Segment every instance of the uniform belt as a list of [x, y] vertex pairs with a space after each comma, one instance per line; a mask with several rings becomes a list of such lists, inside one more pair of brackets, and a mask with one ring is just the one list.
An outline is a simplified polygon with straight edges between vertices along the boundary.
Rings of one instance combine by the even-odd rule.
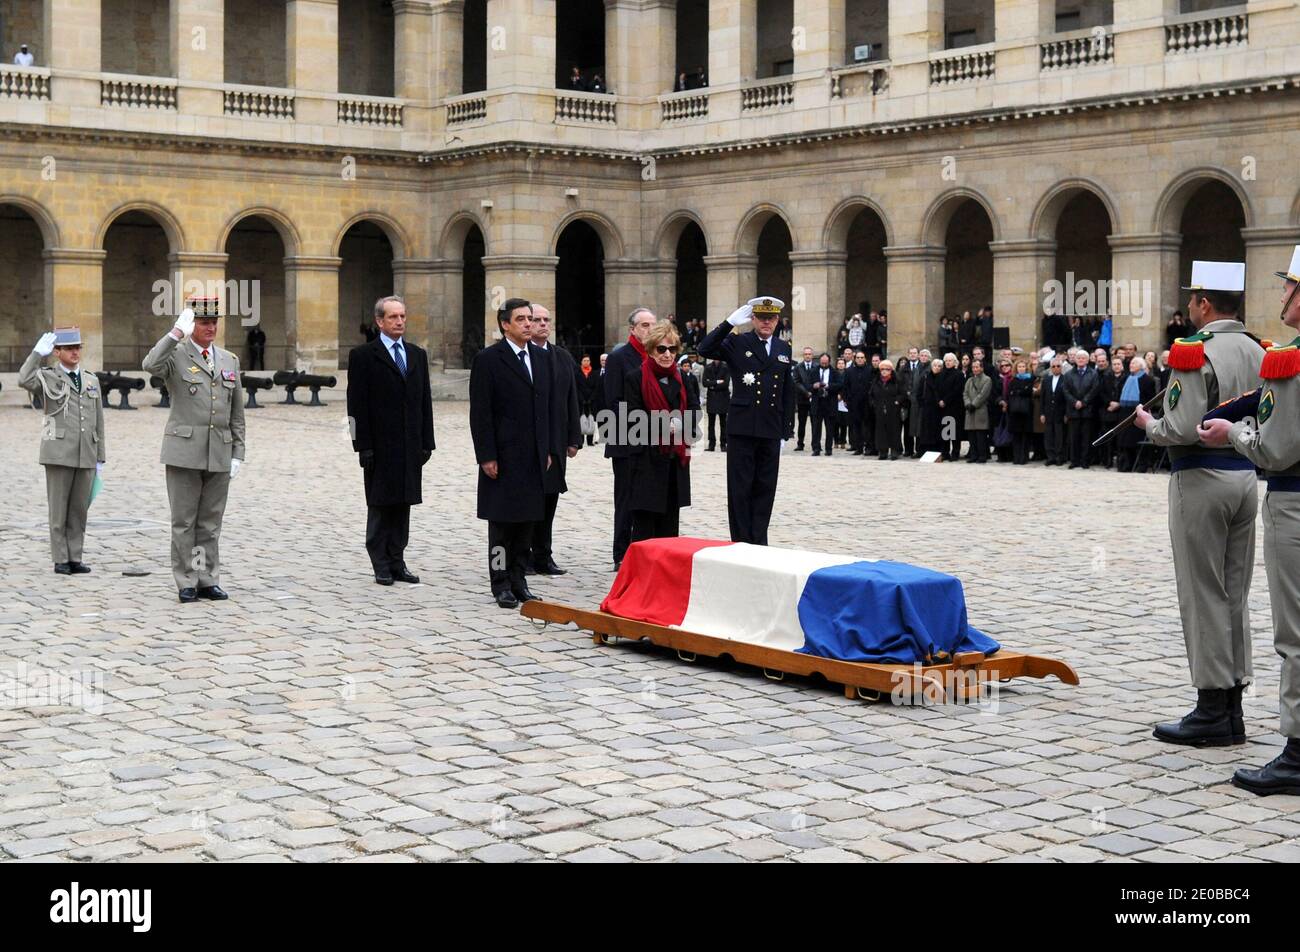
[[1267, 487], [1269, 492], [1300, 492], [1300, 476], [1273, 476], [1267, 478]]
[[1224, 470], [1254, 470], [1254, 464], [1248, 459], [1239, 455], [1228, 456], [1191, 454], [1171, 462], [1171, 473], [1176, 473], [1188, 469], [1202, 468]]

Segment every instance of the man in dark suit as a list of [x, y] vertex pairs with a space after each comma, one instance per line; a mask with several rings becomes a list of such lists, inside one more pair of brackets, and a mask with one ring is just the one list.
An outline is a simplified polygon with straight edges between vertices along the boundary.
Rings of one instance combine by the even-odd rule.
[[726, 364], [718, 360], [711, 360], [705, 366], [705, 386], [707, 393], [706, 409], [708, 417], [708, 441], [707, 451], [714, 451], [717, 445], [715, 423], [720, 421], [721, 437], [721, 448], [724, 453], [727, 449], [727, 414], [730, 402], [730, 374]]
[[832, 456], [836, 415], [838, 411], [838, 402], [843, 383], [841, 375], [831, 364], [829, 354], [823, 352], [819, 358], [816, 376], [812, 385], [812, 415], [813, 419], [812, 440], [812, 456], [821, 456], [823, 426], [825, 429], [825, 455]]
[[632, 512], [630, 504], [632, 448], [622, 441], [627, 436], [626, 405], [623, 400], [624, 378], [628, 373], [641, 367], [643, 357], [641, 343], [657, 321], [653, 312], [645, 307], [635, 307], [628, 317], [629, 339], [610, 353], [603, 370], [604, 420], [601, 437], [606, 443], [605, 457], [611, 459], [614, 476], [614, 525], [612, 553], [615, 570], [620, 567], [624, 555], [631, 542]]
[[1069, 433], [1069, 468], [1089, 468], [1095, 399], [1100, 386], [1100, 379], [1095, 368], [1090, 365], [1088, 352], [1081, 349], [1075, 352], [1075, 370], [1064, 377], [1061, 385], [1064, 389]]
[[1043, 425], [1044, 445], [1047, 466], [1062, 465], [1066, 462], [1065, 445], [1065, 434], [1067, 406], [1065, 396], [1063, 370], [1063, 359], [1059, 356], [1053, 356], [1050, 361], [1049, 372], [1041, 378], [1040, 405], [1040, 421]]
[[567, 492], [565, 477], [567, 459], [576, 456], [582, 442], [578, 403], [576, 364], [569, 352], [550, 344], [551, 314], [545, 306], [533, 303], [531, 341], [549, 356], [552, 387], [551, 424], [554, 431], [552, 445], [564, 446], [564, 451], [555, 455], [555, 464], [545, 473], [546, 493], [544, 518], [534, 526], [529, 564], [529, 573], [556, 576], [567, 573], [554, 562], [552, 546], [554, 517], [560, 493]]
[[[860, 352], [855, 354], [853, 364], [844, 373], [841, 395], [849, 411], [849, 440], [853, 455], [864, 455], [866, 444], [866, 427], [869, 416], [869, 401], [871, 385], [877, 375], [867, 363], [866, 355]], [[906, 361], [899, 362], [905, 365]], [[908, 382], [910, 387], [910, 376]]]
[[404, 339], [406, 310], [401, 298], [390, 296], [377, 300], [374, 310], [377, 338], [351, 350], [348, 360], [347, 405], [354, 449], [359, 455], [368, 507], [366, 545], [377, 584], [391, 585], [396, 581], [419, 583], [404, 562], [404, 551], [408, 541], [410, 506], [422, 503], [421, 487], [422, 468], [435, 448], [427, 352]]
[[[756, 298], [737, 309], [701, 342], [698, 353], [709, 359], [720, 359], [728, 365], [734, 385], [728, 417], [728, 506], [731, 541], [766, 545], [779, 471], [781, 441], [793, 438], [795, 402], [790, 344], [774, 336], [783, 301], [772, 297]], [[752, 320], [754, 329], [744, 334], [731, 334], [732, 329]]]
[[546, 474], [563, 452], [551, 421], [552, 403], [551, 358], [531, 341], [533, 315], [528, 300], [511, 298], [498, 310], [497, 319], [503, 339], [476, 354], [470, 373], [470, 426], [478, 468], [477, 517], [488, 521], [488, 564], [492, 593], [499, 607], [517, 608], [521, 602], [538, 598], [527, 587], [524, 568], [534, 524], [545, 516]]
[[804, 448], [805, 431], [811, 411], [812, 385], [817, 375], [817, 363], [813, 356], [813, 349], [805, 346], [802, 353], [802, 358], [794, 369], [793, 380], [795, 389], [798, 419], [797, 440], [795, 450], [801, 452]]

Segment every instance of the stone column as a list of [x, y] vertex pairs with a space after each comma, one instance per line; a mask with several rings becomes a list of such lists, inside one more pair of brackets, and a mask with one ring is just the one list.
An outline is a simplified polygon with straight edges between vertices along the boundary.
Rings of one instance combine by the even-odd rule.
[[327, 373], [339, 368], [338, 314], [340, 257], [299, 255], [285, 257], [286, 342], [294, 355], [292, 368], [317, 373]]
[[[224, 81], [224, 0], [171, 0], [171, 72], [183, 84], [188, 82], [221, 85]], [[184, 93], [186, 114], [221, 116], [224, 110], [223, 95], [219, 88], [187, 88]]]
[[221, 318], [219, 323], [216, 340], [217, 345], [236, 354], [242, 354], [246, 326], [243, 321], [253, 322], [257, 316], [232, 313], [232, 304], [237, 312], [240, 302], [230, 300], [226, 285], [226, 269], [229, 257], [226, 253], [172, 252], [167, 256], [172, 286], [172, 297], [167, 314], [159, 317], [158, 333], [148, 335], [155, 338], [161, 335], [185, 306], [186, 299], [197, 296], [219, 298]]
[[1044, 283], [1054, 278], [1056, 242], [1048, 239], [1021, 239], [990, 242], [989, 246], [993, 256], [993, 302], [996, 327], [1009, 327], [1011, 344], [1029, 350], [1036, 345], [1041, 326], [1044, 297]]
[[1039, 42], [1041, 37], [1051, 36], [1055, 31], [1055, 0], [998, 0], [994, 5], [995, 22], [996, 68], [999, 82], [1021, 80], [1036, 80], [1039, 72]]
[[[432, 72], [429, 80], [431, 100], [436, 103], [447, 97], [458, 95], [462, 92], [463, 64], [464, 0], [437, 0], [432, 5], [432, 21], [430, 29], [432, 51], [430, 66]], [[486, 43], [486, 37], [471, 38], [471, 42]]]
[[[677, 263], [675, 259], [655, 259], [645, 262], [646, 287], [649, 304], [658, 316], [666, 318], [669, 313], [675, 313], [677, 305], [677, 283], [676, 279]], [[619, 316], [626, 319], [626, 311]], [[626, 325], [622, 323], [620, 330], [625, 329]]]
[[406, 305], [407, 317], [406, 336], [428, 351], [431, 364], [436, 361], [440, 368], [445, 357], [442, 347], [441, 335], [432, 333], [434, 304], [439, 286], [434, 261], [425, 259], [395, 259], [392, 264], [394, 279], [394, 294], [403, 298]]
[[936, 245], [885, 246], [889, 308], [888, 337], [890, 348], [896, 352], [911, 346], [932, 348], [937, 339], [938, 318], [944, 306], [945, 247]]
[[1164, 328], [1174, 310], [1184, 305], [1184, 294], [1178, 285], [1179, 251], [1182, 239], [1179, 234], [1150, 233], [1109, 236], [1108, 240], [1112, 253], [1112, 282], [1116, 289], [1122, 288], [1128, 301], [1112, 301], [1113, 318], [1113, 329], [1117, 334], [1134, 338], [1140, 349], [1162, 350]]
[[890, 96], [926, 94], [929, 87], [929, 55], [944, 49], [944, 0], [889, 0], [888, 53], [892, 65], [890, 72]]
[[709, 0], [709, 47], [708, 80], [710, 87], [719, 87], [754, 79], [756, 73], [757, 51], [757, 30], [756, 26], [757, 0]]
[[515, 86], [554, 90], [556, 83], [556, 0], [487, 0], [488, 39], [487, 50], [487, 88], [492, 90]]
[[756, 292], [758, 256], [750, 254], [705, 255], [704, 260], [706, 271], [709, 305], [706, 326], [710, 331], [719, 322], [726, 319], [738, 306], [754, 297]]
[[823, 71], [845, 65], [845, 0], [793, 0], [793, 19], [795, 34], [792, 38], [794, 55], [794, 72], [798, 74], [809, 71]]
[[58, 76], [59, 71], [72, 71], [82, 73], [98, 73], [101, 69], [101, 0], [45, 0], [44, 15], [46, 39], [45, 62], [54, 72], [57, 77], [51, 85], [51, 99], [58, 104], [84, 106], [98, 106], [100, 102], [100, 84], [97, 78]]
[[442, 369], [459, 368], [463, 366], [461, 351], [461, 334], [463, 314], [463, 262], [459, 259], [432, 259], [424, 263], [428, 269], [432, 296], [428, 306], [428, 338], [431, 363], [436, 357]]
[[634, 307], [649, 307], [659, 319], [664, 319], [675, 310], [675, 296], [670, 298], [657, 297], [657, 292], [663, 277], [658, 259], [611, 259], [604, 262], [605, 284], [605, 304], [604, 341], [608, 348], [626, 339], [628, 331], [626, 318]]
[[101, 249], [46, 248], [43, 252], [47, 293], [52, 303], [51, 311], [55, 316], [54, 323], [60, 326], [71, 325], [80, 327], [83, 340], [83, 365], [88, 369], [104, 369], [104, 344], [102, 304], [103, 266], [107, 253]]
[[433, 55], [433, 26], [434, 8], [431, 0], [393, 0], [394, 25], [395, 97], [410, 100], [416, 105], [428, 105], [432, 100], [433, 77], [437, 67]]
[[1115, 36], [1115, 67], [1152, 66], [1163, 67], [1165, 54], [1165, 36], [1163, 19], [1177, 14], [1179, 10], [1179, 0], [1113, 0], [1113, 29]]
[[1246, 245], [1246, 287], [1243, 318], [1252, 332], [1261, 337], [1271, 339], [1276, 343], [1286, 343], [1295, 337], [1295, 332], [1280, 323], [1278, 316], [1281, 310], [1282, 282], [1273, 272], [1287, 271], [1295, 246], [1300, 243], [1300, 229], [1294, 226], [1242, 228], [1242, 235]]
[[298, 91], [295, 107], [297, 122], [304, 124], [337, 125], [337, 104], [335, 100], [316, 97], [309, 93], [336, 93], [338, 89], [338, 15], [337, 0], [288, 0], [286, 10], [287, 86]]
[[832, 343], [834, 334], [845, 311], [845, 290], [847, 251], [821, 250], [791, 251], [793, 295], [782, 315], [792, 317], [794, 350], [798, 353], [805, 346], [811, 346], [817, 354], [829, 349]]
[[[481, 261], [485, 270], [486, 304], [484, 319], [484, 347], [501, 338], [496, 321], [496, 310], [506, 299], [517, 297], [539, 302], [555, 312], [555, 274], [560, 258], [550, 255], [505, 254], [484, 256]], [[564, 321], [564, 315], [558, 315], [558, 321]], [[556, 329], [553, 321], [553, 335]]]
[[676, 17], [676, 0], [605, 0], [605, 77], [608, 87], [621, 97], [650, 98], [672, 91], [676, 54], [675, 39]]

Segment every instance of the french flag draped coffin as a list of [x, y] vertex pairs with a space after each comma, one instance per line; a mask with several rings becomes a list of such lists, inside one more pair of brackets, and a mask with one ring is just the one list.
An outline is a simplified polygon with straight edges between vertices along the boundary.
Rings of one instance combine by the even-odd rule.
[[689, 538], [667, 538], [637, 542], [630, 547], [601, 610], [607, 613], [706, 636], [845, 661], [908, 664], [944, 663], [955, 653], [966, 651], [996, 652], [1000, 644], [969, 625], [961, 581], [952, 576], [903, 563]]

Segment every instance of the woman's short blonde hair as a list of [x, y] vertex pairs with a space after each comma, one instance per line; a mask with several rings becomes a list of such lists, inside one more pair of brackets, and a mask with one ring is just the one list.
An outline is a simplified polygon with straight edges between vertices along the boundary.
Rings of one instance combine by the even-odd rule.
[[882, 359], [878, 365], [878, 369], [883, 370], [885, 369], [894, 370], [894, 365], [891, 360], [886, 359]]
[[652, 325], [645, 339], [644, 345], [647, 352], [653, 353], [654, 348], [661, 344], [680, 345], [680, 336], [674, 323], [667, 320], [661, 320]]

